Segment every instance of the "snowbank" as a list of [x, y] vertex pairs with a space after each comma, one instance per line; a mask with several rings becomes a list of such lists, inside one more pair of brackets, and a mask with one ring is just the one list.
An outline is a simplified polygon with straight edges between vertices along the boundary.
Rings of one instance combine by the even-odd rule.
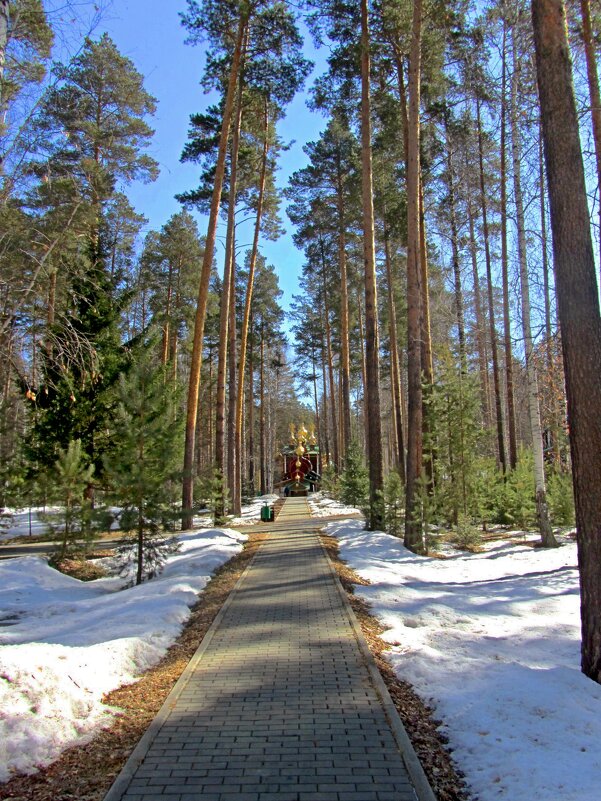
[[169, 558], [161, 577], [124, 591], [119, 579], [106, 579], [84, 583], [53, 570], [43, 559], [34, 556], [0, 562], [0, 777], [5, 782], [12, 772], [29, 772], [56, 759], [63, 749], [85, 739], [111, 720], [111, 710], [102, 704], [102, 696], [109, 691], [134, 680], [146, 669], [157, 663], [180, 632], [200, 591], [204, 588], [212, 572], [239, 551], [246, 536], [230, 529], [207, 529], [180, 535], [181, 550]]
[[346, 506], [340, 502], [326, 496], [319, 492], [308, 496], [308, 500], [312, 515], [315, 517], [323, 517], [343, 515], [353, 516], [362, 514], [360, 510], [354, 507]]
[[383, 638], [394, 645], [388, 655], [398, 675], [412, 683], [419, 694], [433, 705], [451, 745], [456, 763], [464, 773], [474, 797], [482, 801], [505, 799], [509, 801], [579, 801], [584, 798], [598, 798], [601, 772], [601, 687], [582, 675], [579, 670], [580, 646], [579, 593], [575, 543], [570, 542], [555, 550], [534, 549], [526, 544], [496, 542], [479, 554], [458, 553], [444, 560], [419, 557], [406, 550], [398, 539], [383, 533], [363, 531], [361, 522], [328, 523], [327, 531], [340, 539], [341, 557], [372, 585], [355, 590], [372, 605], [373, 611], [387, 629]]

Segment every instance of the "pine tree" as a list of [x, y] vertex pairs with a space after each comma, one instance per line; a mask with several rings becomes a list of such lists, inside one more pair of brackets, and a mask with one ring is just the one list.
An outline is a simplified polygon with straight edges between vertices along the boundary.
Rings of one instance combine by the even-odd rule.
[[177, 494], [178, 467], [181, 456], [181, 422], [176, 415], [176, 397], [172, 385], [165, 381], [165, 371], [153, 364], [152, 349], [148, 344], [145, 349], [134, 353], [134, 362], [128, 374], [120, 374], [116, 415], [112, 432], [113, 447], [105, 457], [104, 464], [115, 502], [121, 507], [120, 524], [122, 530], [136, 534], [136, 547], [126, 546], [124, 553], [136, 564], [136, 585], [159, 572], [166, 557], [176, 546], [173, 536], [168, 533], [174, 529], [177, 516], [174, 505]]
[[59, 449], [57, 460], [51, 473], [51, 485], [62, 505], [63, 510], [61, 516], [61, 545], [57, 560], [63, 559], [69, 551], [76, 549], [76, 538], [86, 535], [86, 524], [89, 520], [90, 502], [84, 495], [93, 480], [94, 466], [86, 463], [81, 440], [71, 440], [66, 449]]

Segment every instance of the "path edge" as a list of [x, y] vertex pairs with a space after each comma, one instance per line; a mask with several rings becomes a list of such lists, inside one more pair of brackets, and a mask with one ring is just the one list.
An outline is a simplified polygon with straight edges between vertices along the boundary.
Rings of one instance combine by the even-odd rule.
[[359, 622], [352, 608], [346, 592], [343, 587], [337, 572], [329, 556], [319, 533], [326, 533], [323, 527], [318, 534], [319, 542], [328, 564], [359, 646], [370, 675], [385, 711], [402, 758], [408, 772], [419, 801], [438, 801], [430, 784], [384, 681], [364, 636]]
[[146, 756], [154, 739], [159, 732], [180, 695], [185, 689], [193, 673], [212, 640], [216, 631], [262, 547], [261, 544], [226, 599], [203, 638], [201, 642], [155, 716], [135, 747], [104, 797], [102, 801], [121, 801], [135, 773]]

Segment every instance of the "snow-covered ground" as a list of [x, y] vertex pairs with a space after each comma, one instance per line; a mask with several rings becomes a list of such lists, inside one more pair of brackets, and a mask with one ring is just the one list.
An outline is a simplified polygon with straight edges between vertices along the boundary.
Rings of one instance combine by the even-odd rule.
[[577, 801], [601, 798], [601, 687], [580, 674], [580, 624], [576, 545], [565, 537], [563, 546], [553, 550], [534, 549], [525, 542], [496, 541], [477, 554], [457, 552], [445, 559], [421, 558], [406, 550], [398, 539], [380, 532], [365, 532], [360, 521], [329, 522], [327, 532], [339, 538], [342, 558], [372, 584], [355, 590], [366, 599], [387, 630], [383, 637], [394, 645], [388, 655], [398, 675], [409, 681], [434, 708], [452, 747], [455, 762], [464, 773], [473, 796], [481, 801]]
[[[47, 506], [22, 509], [5, 508], [0, 516], [0, 543], [17, 538], [40, 537], [49, 533], [48, 523], [50, 519], [59, 530], [60, 528], [61, 507], [55, 506]], [[274, 494], [255, 497], [250, 503], [243, 506], [241, 516], [229, 518], [228, 525], [237, 526], [249, 525], [260, 520], [260, 511], [263, 504], [272, 505], [279, 496]], [[194, 517], [194, 528], [211, 527], [212, 521], [209, 510], [205, 509], [198, 512]], [[118, 520], [120, 509], [112, 506], [109, 510], [114, 518], [111, 524], [111, 530], [118, 530]]]
[[316, 517], [323, 517], [343, 515], [360, 515], [361, 513], [359, 509], [345, 505], [333, 499], [328, 497], [322, 493], [318, 492], [308, 496], [308, 500], [312, 515]]
[[100, 702], [104, 693], [135, 680], [143, 670], [157, 663], [180, 632], [198, 595], [214, 570], [241, 550], [247, 536], [230, 529], [194, 530], [180, 536], [181, 550], [170, 557], [161, 576], [137, 587], [122, 590], [123, 580], [110, 578], [84, 583], [55, 571], [41, 558], [34, 556], [0, 562], [0, 746], [0, 781], [7, 781], [11, 771], [28, 772], [55, 759], [63, 749], [85, 739], [110, 721], [112, 711]]
[[243, 526], [252, 524], [260, 520], [260, 514], [261, 508], [265, 505], [271, 506], [280, 497], [275, 494], [268, 494], [254, 498], [250, 503], [243, 506], [241, 516], [228, 519], [228, 525], [235, 526]]

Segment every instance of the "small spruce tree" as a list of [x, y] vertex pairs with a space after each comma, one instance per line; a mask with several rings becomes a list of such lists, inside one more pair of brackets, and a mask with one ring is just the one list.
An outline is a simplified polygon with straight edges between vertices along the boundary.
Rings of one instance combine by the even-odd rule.
[[398, 472], [393, 471], [386, 477], [384, 487], [385, 521], [386, 531], [393, 536], [402, 537], [404, 532], [404, 488]]
[[174, 530], [176, 520], [179, 516], [174, 502], [177, 495], [177, 467], [181, 459], [181, 423], [175, 412], [173, 384], [167, 381], [163, 369], [156, 368], [152, 362], [153, 344], [142, 351], [127, 375], [122, 375], [119, 382], [117, 416], [114, 426], [114, 451], [105, 457], [105, 469], [111, 483], [115, 500], [122, 508], [120, 520], [122, 530], [136, 533], [135, 547], [124, 545], [121, 551], [127, 565], [133, 560], [136, 570], [136, 585], [159, 573], [167, 555], [177, 549], [177, 541], [169, 532]]
[[90, 533], [91, 502], [84, 494], [92, 481], [95, 466], [88, 464], [83, 451], [82, 443], [80, 439], [71, 441], [66, 449], [59, 449], [59, 455], [53, 470], [49, 475], [51, 488], [62, 505], [62, 512], [59, 526], [49, 524], [51, 529], [62, 531], [58, 561], [63, 560], [70, 551], [78, 550], [77, 537], [88, 537]]
[[352, 440], [346, 453], [345, 468], [340, 477], [340, 497], [342, 502], [348, 505], [357, 507], [364, 511], [369, 509], [369, 476], [362, 451], [357, 441]]

